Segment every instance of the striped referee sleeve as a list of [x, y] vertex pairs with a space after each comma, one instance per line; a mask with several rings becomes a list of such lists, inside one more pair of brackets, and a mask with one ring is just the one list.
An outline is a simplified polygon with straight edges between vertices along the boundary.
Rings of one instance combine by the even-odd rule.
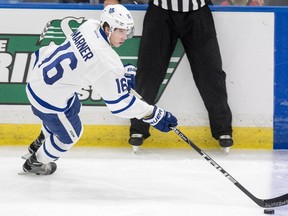
[[170, 10], [180, 12], [186, 12], [194, 10], [197, 10], [202, 7], [208, 3], [208, 0], [152, 0], [153, 4], [167, 10]]

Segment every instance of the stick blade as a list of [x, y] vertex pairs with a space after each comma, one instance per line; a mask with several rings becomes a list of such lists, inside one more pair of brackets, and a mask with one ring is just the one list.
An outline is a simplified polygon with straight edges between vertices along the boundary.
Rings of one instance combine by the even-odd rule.
[[284, 195], [274, 198], [262, 200], [262, 203], [261, 207], [267, 208], [278, 207], [283, 206], [288, 204], [288, 194], [284, 194]]

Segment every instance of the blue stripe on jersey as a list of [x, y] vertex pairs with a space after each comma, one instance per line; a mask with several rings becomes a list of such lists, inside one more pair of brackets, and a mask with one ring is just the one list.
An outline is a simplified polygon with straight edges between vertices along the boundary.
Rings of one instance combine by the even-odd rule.
[[66, 50], [69, 46], [70, 48], [70, 42], [68, 41], [67, 43], [58, 47], [49, 57], [42, 61], [42, 63], [37, 67], [39, 67], [43, 64], [49, 61], [59, 52], [63, 50]]
[[34, 53], [36, 58], [35, 60], [35, 64], [34, 62], [33, 69], [37, 63], [39, 59], [39, 50], [38, 50]]
[[130, 94], [128, 93], [124, 95], [119, 98], [119, 99], [111, 101], [105, 100], [103, 101], [107, 104], [116, 104], [130, 96]]
[[63, 112], [69, 108], [74, 97], [73, 97], [69, 99], [66, 107], [64, 108], [59, 108], [52, 105], [44, 101], [35, 94], [32, 89], [29, 83], [27, 85], [29, 91], [32, 96], [37, 102], [39, 104], [43, 107], [48, 109], [60, 112]]
[[55, 143], [53, 135], [51, 137], [50, 135], [50, 140], [52, 145], [57, 151], [62, 152], [66, 152], [67, 150], [62, 149]]
[[136, 98], [134, 95], [130, 103], [125, 107], [121, 109], [113, 111], [110, 112], [113, 114], [117, 114], [122, 112], [126, 110], [130, 107], [132, 106], [136, 99]]
[[106, 40], [108, 44], [110, 44], [108, 40], [107, 36], [101, 27], [99, 30], [99, 31], [104, 39]]

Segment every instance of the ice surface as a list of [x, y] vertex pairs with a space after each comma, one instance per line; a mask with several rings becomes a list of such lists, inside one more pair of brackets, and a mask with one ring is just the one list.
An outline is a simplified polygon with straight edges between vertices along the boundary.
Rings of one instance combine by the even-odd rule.
[[[132, 153], [132, 148], [92, 148], [74, 147], [63, 157], [57, 161], [58, 169], [52, 176], [20, 175], [16, 174], [22, 169], [24, 161], [20, 156], [27, 152], [26, 147], [2, 147], [0, 149], [0, 216], [121, 216], [253, 216], [264, 215], [263, 210], [197, 153], [192, 149], [150, 149], [144, 148], [136, 155]], [[233, 150], [233, 147], [228, 155], [219, 150], [210, 150], [205, 151], [221, 166], [256, 197], [265, 199], [279, 196], [288, 192], [288, 151]], [[275, 215], [288, 215], [288, 206], [275, 208]]]

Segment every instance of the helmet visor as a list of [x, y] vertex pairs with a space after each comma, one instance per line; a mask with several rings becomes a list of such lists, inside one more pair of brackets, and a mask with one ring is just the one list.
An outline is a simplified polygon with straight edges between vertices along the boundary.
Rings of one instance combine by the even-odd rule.
[[132, 28], [127, 30], [125, 29], [115, 28], [113, 32], [114, 32], [114, 35], [118, 37], [124, 36], [128, 37], [126, 38], [129, 39], [133, 37], [134, 35], [134, 27]]

